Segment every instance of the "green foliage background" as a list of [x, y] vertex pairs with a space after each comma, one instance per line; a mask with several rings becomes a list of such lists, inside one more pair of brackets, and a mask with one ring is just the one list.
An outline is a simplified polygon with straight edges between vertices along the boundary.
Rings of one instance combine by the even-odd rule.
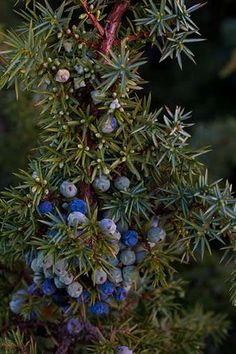
[[[195, 49], [198, 65], [195, 66], [187, 61], [184, 64], [184, 69], [182, 73], [174, 62], [166, 62], [157, 66], [156, 61], [157, 52], [150, 48], [146, 48], [150, 64], [143, 74], [144, 78], [149, 81], [145, 91], [152, 91], [153, 101], [157, 105], [166, 104], [171, 107], [181, 103], [187, 109], [193, 110], [193, 119], [196, 125], [193, 131], [193, 144], [198, 147], [202, 145], [211, 145], [214, 150], [203, 159], [208, 164], [214, 178], [222, 177], [229, 178], [236, 186], [236, 157], [235, 153], [236, 143], [236, 106], [235, 102], [236, 90], [236, 72], [232, 71], [229, 76], [222, 78], [220, 72], [230, 59], [232, 51], [236, 46], [236, 7], [235, 0], [209, 0], [208, 5], [199, 17], [199, 23], [204, 37], [208, 39], [207, 44], [199, 44]], [[37, 114], [31, 98], [27, 96], [22, 97], [18, 103], [14, 101], [14, 92], [0, 92], [0, 184], [1, 188], [15, 182], [12, 172], [26, 166], [26, 157], [36, 145], [37, 131], [35, 120]], [[194, 263], [184, 275], [188, 283], [188, 304], [198, 301], [207, 309], [227, 314], [231, 322], [231, 330], [227, 340], [219, 352], [210, 343], [206, 352], [210, 354], [227, 353], [233, 353], [236, 348], [236, 314], [229, 302], [227, 280], [232, 269], [231, 263], [226, 267], [219, 266], [218, 255], [206, 259], [203, 264], [196, 266]], [[6, 27], [14, 25], [19, 19], [13, 13], [14, 0], [1, 0], [0, 25]]]

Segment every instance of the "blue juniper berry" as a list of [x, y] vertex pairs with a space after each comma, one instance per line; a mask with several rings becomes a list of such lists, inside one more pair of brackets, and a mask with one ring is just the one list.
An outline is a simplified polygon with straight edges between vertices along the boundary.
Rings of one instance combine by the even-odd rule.
[[70, 319], [67, 323], [67, 329], [68, 333], [72, 335], [76, 335], [80, 333], [83, 329], [83, 326], [81, 322], [77, 319]]
[[129, 230], [125, 231], [122, 235], [121, 239], [122, 243], [128, 247], [132, 247], [136, 245], [138, 241], [138, 233], [136, 231], [132, 230]]
[[98, 316], [107, 315], [109, 312], [109, 306], [105, 303], [98, 301], [96, 302], [92, 305], [89, 308], [91, 313]]
[[54, 206], [52, 202], [48, 201], [44, 201], [40, 203], [38, 207], [40, 214], [44, 215], [47, 214], [52, 213], [54, 209]]
[[77, 212], [81, 212], [83, 214], [87, 214], [88, 210], [86, 202], [84, 200], [76, 198], [77, 199], [72, 200], [70, 203], [70, 208], [72, 212], [77, 211]]
[[127, 293], [125, 289], [121, 287], [117, 287], [119, 288], [116, 288], [113, 295], [115, 300], [120, 301], [124, 301], [126, 298], [127, 297]]
[[42, 290], [44, 294], [49, 296], [53, 295], [56, 291], [56, 288], [53, 280], [48, 278], [46, 279], [45, 279], [42, 285]]

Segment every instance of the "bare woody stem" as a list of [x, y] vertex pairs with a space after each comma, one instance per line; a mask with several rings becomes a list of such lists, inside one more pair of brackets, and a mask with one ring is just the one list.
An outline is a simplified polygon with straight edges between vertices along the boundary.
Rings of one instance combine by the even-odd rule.
[[107, 22], [105, 28], [104, 34], [104, 38], [101, 44], [100, 48], [100, 52], [106, 55], [108, 54], [112, 47], [114, 42], [115, 42], [118, 28], [120, 24], [122, 18], [130, 3], [130, 1], [128, 0], [120, 0], [122, 1], [117, 1], [107, 19]]

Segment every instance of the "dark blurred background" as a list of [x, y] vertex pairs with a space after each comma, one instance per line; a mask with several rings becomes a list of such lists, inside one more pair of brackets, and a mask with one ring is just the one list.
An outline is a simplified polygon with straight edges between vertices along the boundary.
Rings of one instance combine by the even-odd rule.
[[[192, 131], [192, 144], [196, 147], [211, 145], [212, 151], [202, 159], [209, 166], [211, 179], [217, 179], [222, 177], [230, 180], [236, 189], [236, 0], [209, 0], [206, 6], [195, 14], [195, 19], [201, 30], [202, 35], [208, 41], [192, 46], [196, 56], [197, 65], [184, 59], [184, 68], [182, 72], [176, 63], [169, 61], [159, 64], [157, 51], [150, 48], [146, 49], [150, 64], [143, 70], [143, 77], [150, 82], [145, 88], [145, 92], [152, 91], [153, 107], [159, 107], [164, 104], [170, 107], [180, 105], [193, 112], [193, 121], [195, 125]], [[15, 102], [14, 91], [1, 91], [0, 96], [0, 189], [16, 182], [13, 172], [27, 166], [27, 157], [36, 145], [37, 133], [36, 123], [38, 114], [28, 96], [22, 96], [19, 102]], [[220, 257], [216, 252], [213, 256], [209, 256], [199, 265], [192, 264], [182, 272], [189, 283], [187, 290], [187, 306], [199, 301], [205, 309], [226, 314], [231, 322], [231, 329], [228, 337], [221, 348], [217, 349], [209, 343], [205, 353], [212, 354], [223, 354], [236, 353], [236, 312], [229, 302], [229, 285], [227, 281], [233, 268], [233, 264], [219, 265]], [[3, 29], [17, 25], [20, 19], [13, 11], [14, 0], [0, 0], [0, 27]], [[188, 0], [189, 5], [197, 2]]]

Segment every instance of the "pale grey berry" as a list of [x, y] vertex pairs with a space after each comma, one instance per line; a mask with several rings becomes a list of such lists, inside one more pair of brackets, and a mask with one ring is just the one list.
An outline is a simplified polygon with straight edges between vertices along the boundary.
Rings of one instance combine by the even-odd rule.
[[64, 83], [68, 81], [70, 77], [70, 72], [66, 69], [59, 69], [57, 73], [55, 79], [57, 82]]
[[107, 276], [106, 272], [101, 269], [99, 269], [95, 271], [93, 275], [93, 280], [95, 284], [100, 285], [106, 282], [107, 278]]
[[122, 251], [120, 255], [120, 259], [123, 264], [124, 265], [128, 266], [129, 265], [133, 265], [135, 263], [136, 259], [135, 252], [132, 251], [128, 249], [126, 249]]
[[98, 191], [99, 192], [105, 192], [109, 190], [110, 186], [110, 181], [107, 176], [103, 175], [98, 177], [94, 180], [93, 185], [94, 189]]
[[60, 192], [63, 196], [67, 198], [71, 198], [75, 197], [78, 191], [76, 185], [68, 181], [64, 181], [61, 185], [60, 188]]
[[116, 268], [116, 267], [112, 269], [111, 269], [108, 276], [109, 280], [114, 283], [117, 284], [121, 283], [123, 280], [122, 273], [120, 268]]
[[66, 270], [66, 269], [68, 265], [67, 261], [64, 259], [57, 261], [54, 266], [54, 270], [53, 268], [55, 274], [59, 276], [63, 275], [63, 274], [67, 273]]
[[68, 215], [68, 225], [71, 226], [75, 226], [80, 225], [86, 222], [87, 219], [85, 215], [80, 212], [73, 212]]
[[67, 288], [67, 291], [70, 296], [74, 298], [78, 298], [81, 294], [83, 290], [83, 289], [82, 285], [78, 282], [74, 281], [76, 282], [72, 282]]
[[115, 179], [114, 184], [116, 188], [117, 189], [121, 191], [123, 191], [127, 190], [130, 186], [130, 180], [125, 176], [120, 176]]
[[69, 273], [65, 272], [65, 273], [60, 276], [59, 275], [59, 280], [66, 285], [68, 285], [72, 283], [74, 279], [73, 275]]
[[33, 271], [34, 272], [40, 272], [42, 269], [42, 265], [39, 265], [38, 260], [38, 258], [34, 258], [32, 262], [31, 263], [31, 268]]
[[117, 119], [114, 117], [110, 117], [105, 121], [103, 123], [101, 129], [104, 134], [109, 134], [116, 130], [117, 126], [118, 126]]
[[133, 354], [133, 351], [131, 350], [126, 346], [121, 346], [117, 347], [117, 349], [116, 354]]
[[53, 258], [52, 256], [48, 256], [48, 257], [44, 259], [43, 266], [44, 270], [46, 270], [53, 266]]
[[149, 242], [156, 244], [157, 242], [162, 241], [165, 239], [166, 235], [166, 233], [164, 229], [160, 227], [151, 227], [148, 233], [147, 237]]
[[137, 283], [137, 282], [139, 278], [139, 274], [138, 270], [135, 266], [132, 265], [124, 267], [122, 272], [123, 274], [124, 281], [128, 283]]
[[112, 219], [102, 219], [99, 223], [100, 228], [102, 232], [106, 235], [111, 235], [115, 234], [116, 230], [116, 225]]
[[65, 284], [62, 282], [61, 281], [59, 278], [60, 277], [55, 277], [54, 279], [54, 283], [57, 288], [60, 289], [65, 287]]

